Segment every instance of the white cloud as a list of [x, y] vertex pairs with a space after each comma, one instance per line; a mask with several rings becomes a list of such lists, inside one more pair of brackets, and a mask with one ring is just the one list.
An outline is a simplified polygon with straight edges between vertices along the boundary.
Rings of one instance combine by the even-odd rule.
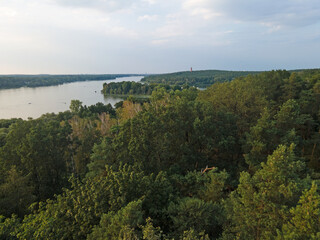
[[187, 0], [182, 5], [184, 10], [188, 11], [191, 15], [195, 16], [199, 16], [206, 20], [209, 20], [213, 18], [214, 17], [219, 17], [223, 15], [223, 13], [221, 12], [216, 11], [211, 5], [211, 2], [206, 0]]
[[113, 26], [115, 27], [107, 27], [105, 31], [105, 35], [110, 36], [124, 37], [126, 38], [137, 39], [139, 35], [138, 34], [136, 31], [123, 27], [117, 26]]
[[155, 39], [157, 40], [153, 40], [150, 42], [154, 45], [164, 45], [169, 43], [170, 42], [169, 39]]
[[158, 20], [158, 17], [160, 16], [156, 15], [142, 15], [144, 16], [139, 16], [138, 19], [138, 21], [154, 21]]
[[271, 33], [279, 31], [284, 28], [283, 27], [283, 26], [280, 25], [275, 23], [267, 22], [261, 22], [262, 25], [267, 27], [268, 29], [268, 33]]
[[92, 8], [105, 11], [110, 12], [116, 11], [122, 9], [130, 8], [134, 2], [135, 1], [125, 0], [52, 0], [52, 1], [64, 6], [74, 7], [83, 8]]
[[11, 17], [15, 17], [17, 15], [17, 11], [14, 9], [7, 7], [0, 7], [0, 16], [3, 16], [11, 18]]
[[185, 9], [190, 11], [195, 14], [203, 14], [209, 18], [211, 13], [212, 16], [223, 16], [226, 18], [242, 22], [256, 22], [265, 24], [266, 23], [272, 24], [273, 29], [274, 25], [289, 26], [293, 27], [298, 26], [303, 26], [313, 24], [320, 21], [320, 1], [316, 0], [283, 0], [279, 1], [273, 0], [265, 1], [267, 0], [241, 0], [243, 1], [235, 0], [186, 0], [183, 5]]
[[193, 31], [192, 23], [188, 21], [191, 19], [186, 18], [184, 15], [180, 14], [170, 14], [166, 16], [164, 24], [162, 26], [155, 29], [152, 34], [156, 39], [165, 39], [179, 37], [183, 36], [186, 37], [192, 35]]
[[157, 0], [142, 0], [142, 1], [147, 3], [151, 5], [158, 3], [157, 2]]

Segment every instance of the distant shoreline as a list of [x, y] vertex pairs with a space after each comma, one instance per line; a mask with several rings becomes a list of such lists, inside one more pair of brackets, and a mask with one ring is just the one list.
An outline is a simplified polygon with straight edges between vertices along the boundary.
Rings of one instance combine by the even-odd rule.
[[108, 94], [104, 93], [103, 92], [104, 96], [109, 96], [122, 98], [126, 98], [130, 96], [132, 96], [136, 98], [149, 98], [152, 96], [150, 95], [146, 95], [148, 94], [143, 95], [139, 94], [138, 95], [134, 94]]
[[56, 75], [43, 74], [39, 75], [0, 75], [0, 89], [15, 89], [25, 87], [30, 88], [50, 86], [54, 86], [61, 85], [67, 83], [77, 82], [90, 81], [104, 81], [113, 80], [117, 78], [128, 77], [142, 76], [146, 76], [146, 74], [89, 74], [67, 75]]

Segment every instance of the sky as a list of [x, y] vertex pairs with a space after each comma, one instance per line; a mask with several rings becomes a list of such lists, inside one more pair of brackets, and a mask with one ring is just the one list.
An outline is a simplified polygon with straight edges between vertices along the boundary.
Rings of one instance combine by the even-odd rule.
[[186, 71], [191, 67], [195, 70], [213, 69], [230, 70], [258, 70], [320, 68], [320, 0], [314, 0], [116, 0], [0, 0], [0, 74], [71, 74], [130, 73], [160, 73]]

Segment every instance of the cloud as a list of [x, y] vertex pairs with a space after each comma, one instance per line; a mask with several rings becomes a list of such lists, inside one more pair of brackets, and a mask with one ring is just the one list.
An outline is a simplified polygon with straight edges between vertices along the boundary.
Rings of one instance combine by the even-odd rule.
[[0, 16], [3, 16], [11, 18], [16, 16], [17, 15], [17, 11], [13, 9], [6, 7], [0, 7]]
[[144, 16], [139, 16], [138, 19], [138, 21], [156, 21], [158, 19], [158, 15], [142, 15]]
[[157, 40], [153, 40], [150, 42], [154, 45], [163, 45], [169, 43], [169, 40], [167, 39], [155, 39]]
[[203, 14], [209, 19], [213, 16], [219, 16], [241, 22], [256, 22], [271, 26], [271, 28], [279, 28], [279, 26], [299, 27], [313, 24], [320, 21], [320, 1], [316, 0], [283, 0], [279, 1], [271, 0], [268, 1], [264, 0], [241, 0], [243, 1], [235, 0], [186, 0], [183, 5], [184, 9], [195, 15]]
[[116, 27], [111, 27], [106, 29], [105, 31], [105, 35], [109, 36], [113, 36], [129, 38], [134, 39], [138, 38], [139, 35], [138, 35], [136, 31], [125, 28], [126, 27], [114, 26]]
[[214, 17], [219, 17], [223, 15], [222, 13], [217, 11], [211, 6], [211, 2], [206, 0], [186, 0], [182, 5], [183, 9], [187, 11], [193, 16], [199, 16], [206, 20], [212, 19]]
[[142, 1], [147, 3], [151, 5], [158, 3], [157, 2], [157, 0], [142, 0]]
[[190, 36], [192, 33], [191, 29], [193, 28], [192, 24], [193, 23], [188, 21], [191, 19], [189, 19], [184, 16], [180, 14], [170, 14], [166, 16], [164, 24], [153, 31], [153, 36], [160, 39], [172, 38], [176, 37], [185, 36]]
[[119, 10], [124, 9], [130, 8], [134, 3], [134, 1], [126, 0], [51, 0], [54, 2], [60, 5], [64, 6], [80, 8], [92, 8], [104, 11], [111, 12]]
[[[237, 67], [239, 61], [245, 66], [244, 56], [255, 64], [259, 55], [261, 59], [265, 55], [270, 56], [268, 62], [278, 61], [279, 55], [286, 57], [290, 53], [297, 49], [305, 49], [303, 56], [297, 57], [303, 62], [318, 62], [319, 50], [320, 0], [172, 0], [37, 0], [0, 0], [0, 45], [4, 50], [0, 57], [0, 63], [5, 65], [9, 57], [13, 66], [19, 61], [25, 70], [24, 61], [18, 59], [34, 58], [34, 63], [48, 62], [48, 64], [63, 66], [63, 71], [73, 64], [73, 59], [83, 59], [83, 65], [79, 66], [79, 71], [94, 71], [89, 67], [101, 64], [100, 71], [104, 71], [105, 66], [116, 69], [127, 68], [131, 60], [126, 60], [127, 65], [122, 62], [129, 56], [144, 69], [144, 64], [152, 66], [152, 59], [158, 62], [157, 66], [175, 67], [178, 62], [198, 61], [199, 65], [208, 66], [213, 62], [228, 66], [230, 60], [234, 61], [234, 65], [229, 65]], [[297, 61], [290, 57], [288, 61]]]

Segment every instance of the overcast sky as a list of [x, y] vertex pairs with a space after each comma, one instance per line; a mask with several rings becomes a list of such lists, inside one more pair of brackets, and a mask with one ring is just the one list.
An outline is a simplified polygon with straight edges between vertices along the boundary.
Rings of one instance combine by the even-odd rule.
[[250, 70], [290, 69], [305, 68], [320, 68], [320, 0], [0, 0], [0, 74], [25, 73], [29, 74], [46, 73], [58, 74], [67, 73], [158, 73], [189, 70], [191, 66], [196, 70], [205, 69]]

